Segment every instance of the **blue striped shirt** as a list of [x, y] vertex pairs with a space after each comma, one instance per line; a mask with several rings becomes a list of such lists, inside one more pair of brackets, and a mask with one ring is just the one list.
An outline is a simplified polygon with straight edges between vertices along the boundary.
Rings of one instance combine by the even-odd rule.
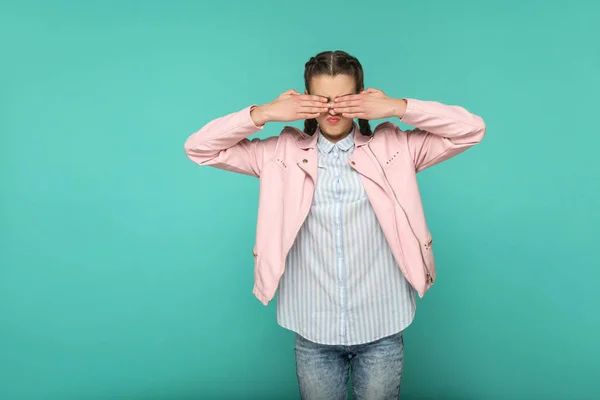
[[406, 280], [397, 265], [365, 192], [359, 175], [348, 163], [354, 149], [354, 132], [335, 144], [329, 141], [317, 129], [318, 167], [317, 184], [311, 209], [286, 259], [286, 269], [279, 284], [277, 300], [277, 321], [280, 326], [289, 329], [314, 342], [325, 344], [348, 345], [367, 343], [403, 330], [413, 321], [416, 307], [414, 290]]

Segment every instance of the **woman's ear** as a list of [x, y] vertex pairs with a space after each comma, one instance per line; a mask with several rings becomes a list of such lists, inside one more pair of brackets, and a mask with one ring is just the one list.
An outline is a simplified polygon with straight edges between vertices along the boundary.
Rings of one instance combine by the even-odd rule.
[[307, 92], [309, 91], [305, 89], [304, 94], [306, 95], [310, 94]]

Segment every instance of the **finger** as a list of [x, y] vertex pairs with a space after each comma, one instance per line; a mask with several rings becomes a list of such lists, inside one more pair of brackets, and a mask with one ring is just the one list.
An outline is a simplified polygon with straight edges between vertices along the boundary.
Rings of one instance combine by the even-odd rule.
[[327, 107], [302, 107], [297, 111], [300, 113], [321, 113], [326, 112], [330, 109]]
[[367, 119], [365, 113], [344, 113], [341, 115], [345, 118], [352, 118]]
[[336, 103], [334, 108], [353, 107], [355, 107], [360, 106], [361, 102], [359, 101], [353, 100], [355, 101], [350, 101], [344, 100], [346, 101], [341, 101]]
[[283, 93], [284, 94], [299, 94], [296, 90], [292, 89], [289, 90]]
[[358, 107], [335, 107], [333, 110], [334, 113], [362, 113], [365, 111]]
[[300, 98], [301, 100], [306, 101], [326, 102], [327, 102], [327, 98], [323, 97], [324, 96], [310, 95], [302, 95]]
[[298, 115], [299, 119], [312, 119], [316, 118], [321, 114], [317, 113], [303, 113]]
[[352, 95], [349, 95], [337, 97], [334, 100], [334, 102], [347, 101], [354, 101], [363, 98], [363, 95], [361, 94], [356, 94]]
[[369, 93], [377, 93], [381, 92], [380, 90], [373, 88], [369, 88], [364, 91], [364, 92]]
[[325, 107], [329, 108], [329, 105], [323, 102], [319, 101], [301, 101], [300, 104], [301, 106], [306, 107]]

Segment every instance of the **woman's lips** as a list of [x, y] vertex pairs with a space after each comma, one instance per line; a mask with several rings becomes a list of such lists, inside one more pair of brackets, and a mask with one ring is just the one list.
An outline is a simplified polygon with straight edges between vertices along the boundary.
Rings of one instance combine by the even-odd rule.
[[328, 117], [327, 120], [330, 124], [337, 124], [340, 120], [340, 118], [338, 117]]

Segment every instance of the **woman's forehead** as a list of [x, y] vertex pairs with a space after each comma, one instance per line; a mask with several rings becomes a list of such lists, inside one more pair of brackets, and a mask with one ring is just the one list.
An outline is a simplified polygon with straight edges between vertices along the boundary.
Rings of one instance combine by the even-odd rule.
[[355, 93], [355, 83], [354, 78], [348, 75], [340, 75], [335, 76], [321, 75], [313, 77], [310, 83], [311, 94], [327, 97], [336, 97]]

